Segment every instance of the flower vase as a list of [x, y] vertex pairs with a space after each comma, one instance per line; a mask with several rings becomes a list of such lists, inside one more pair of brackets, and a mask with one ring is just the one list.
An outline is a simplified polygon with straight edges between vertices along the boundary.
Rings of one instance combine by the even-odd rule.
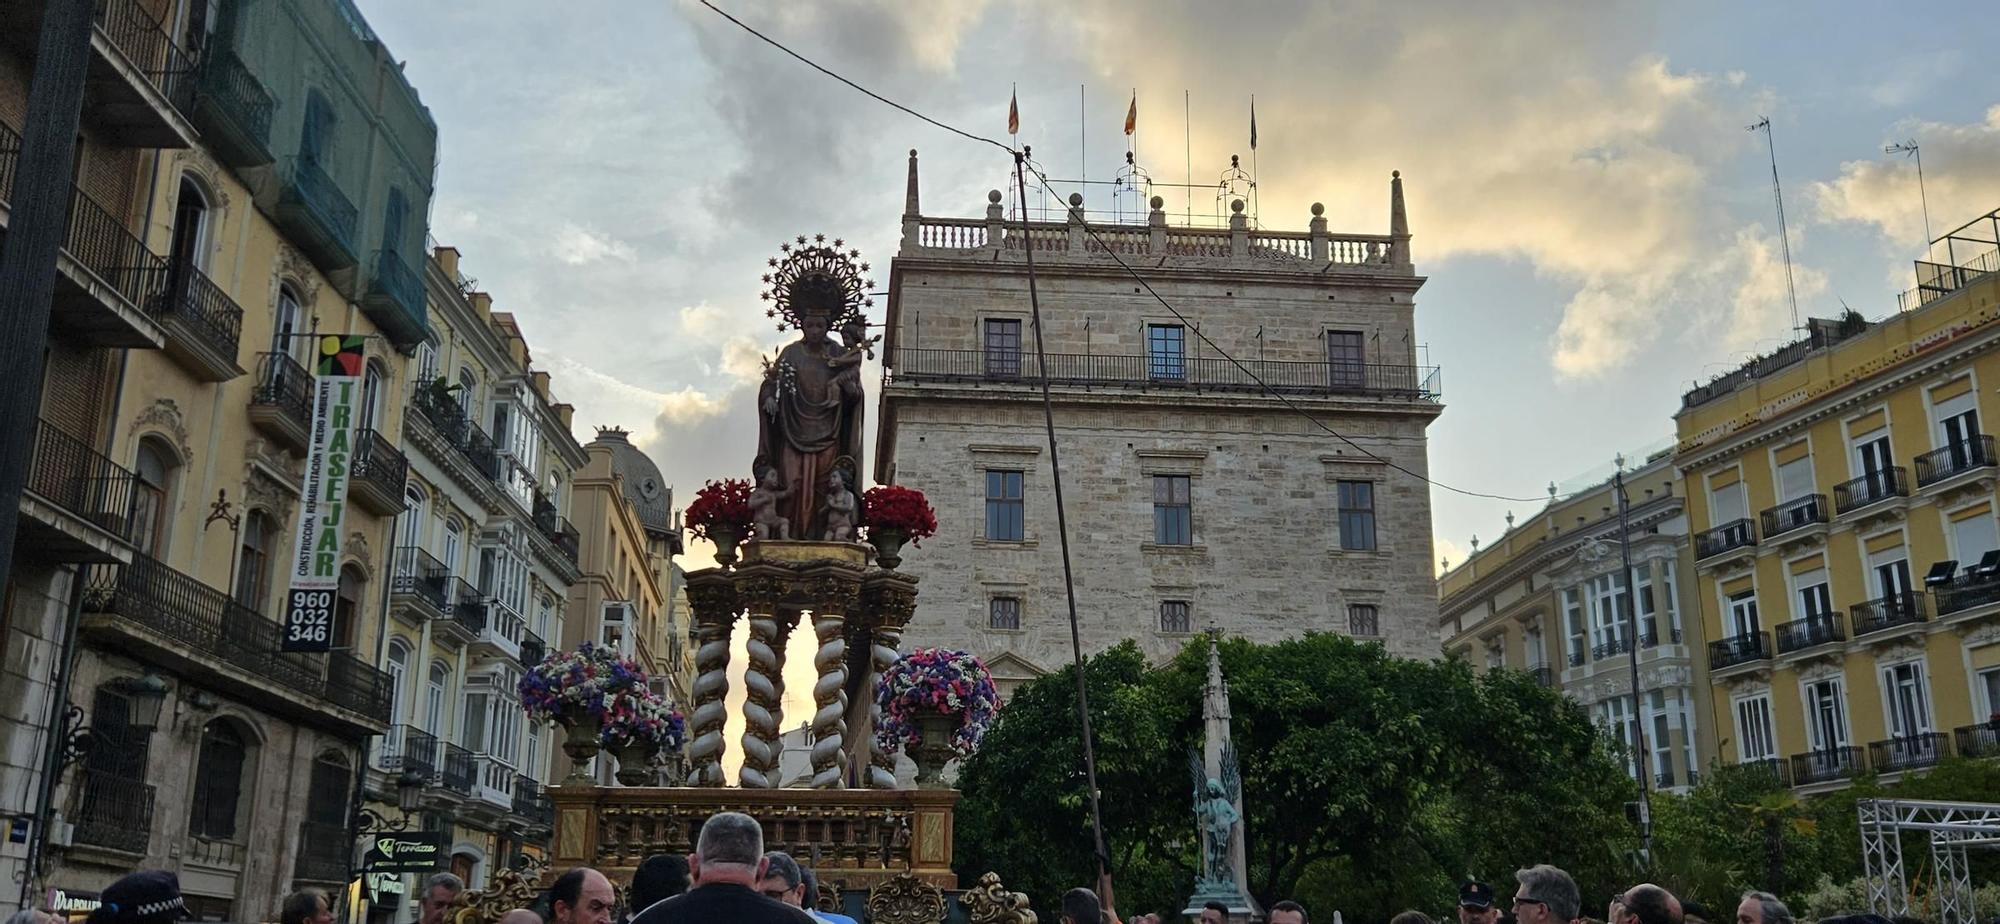
[[900, 548], [909, 540], [907, 531], [899, 529], [870, 527], [868, 540], [876, 549], [878, 563], [885, 569], [893, 570], [900, 566], [901, 561]]
[[610, 748], [619, 765], [614, 777], [620, 784], [629, 787], [644, 786], [654, 781], [656, 774], [652, 762], [657, 750], [656, 746], [644, 742], [629, 741]]
[[573, 760], [573, 768], [570, 774], [564, 781], [565, 785], [591, 786], [595, 783], [587, 769], [590, 761], [600, 752], [603, 716], [579, 710], [565, 712], [559, 720], [566, 729], [566, 737], [562, 746], [565, 754]]
[[715, 547], [715, 559], [720, 566], [727, 567], [732, 565], [738, 560], [738, 547], [745, 538], [745, 531], [734, 527], [711, 524], [706, 530], [707, 535]]
[[945, 766], [955, 755], [952, 745], [953, 739], [963, 722], [963, 717], [955, 714], [925, 713], [915, 718], [919, 733], [919, 742], [910, 755], [919, 768], [915, 780], [919, 789], [950, 789], [943, 777]]

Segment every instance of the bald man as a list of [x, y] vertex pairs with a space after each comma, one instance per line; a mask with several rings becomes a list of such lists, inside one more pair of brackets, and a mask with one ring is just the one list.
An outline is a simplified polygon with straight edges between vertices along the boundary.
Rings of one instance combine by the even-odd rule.
[[1607, 924], [1683, 924], [1683, 909], [1678, 899], [1662, 887], [1649, 883], [1643, 883], [1633, 887], [1614, 899], [1608, 908]]

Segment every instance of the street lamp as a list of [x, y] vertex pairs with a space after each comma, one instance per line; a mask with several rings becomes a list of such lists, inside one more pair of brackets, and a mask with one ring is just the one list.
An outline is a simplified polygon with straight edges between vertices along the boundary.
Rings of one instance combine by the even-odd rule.
[[393, 820], [371, 808], [363, 807], [357, 811], [357, 827], [368, 831], [385, 832], [405, 832], [417, 818], [427, 777], [418, 771], [405, 769], [397, 778], [397, 804], [402, 814]]
[[149, 670], [139, 678], [123, 680], [114, 687], [128, 696], [129, 706], [127, 726], [143, 735], [149, 734], [158, 728], [168, 686], [163, 678]]

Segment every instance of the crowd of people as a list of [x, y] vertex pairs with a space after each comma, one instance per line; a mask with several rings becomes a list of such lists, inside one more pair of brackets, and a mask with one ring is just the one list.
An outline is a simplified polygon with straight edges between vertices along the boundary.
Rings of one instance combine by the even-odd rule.
[[[514, 908], [500, 916], [498, 924], [858, 924], [852, 917], [818, 910], [819, 888], [812, 870], [782, 851], [765, 851], [762, 826], [747, 814], [722, 811], [703, 824], [693, 854], [650, 856], [637, 867], [622, 902], [613, 881], [596, 869], [578, 866], [555, 878], [537, 908]], [[1519, 870], [1509, 910], [1502, 911], [1493, 886], [1475, 880], [1464, 883], [1459, 890], [1456, 924], [1733, 924], [1692, 901], [1684, 902], [1660, 886], [1643, 882], [1609, 898], [1602, 920], [1589, 915], [1574, 879], [1563, 870], [1546, 864]], [[153, 870], [129, 874], [105, 889], [85, 924], [165, 924], [190, 918], [173, 872]], [[1163, 924], [1162, 915], [1148, 913], [1120, 919], [1107, 892], [1078, 887], [1061, 896], [1058, 924]], [[451, 916], [466, 883], [448, 872], [430, 876], [418, 894], [419, 924], [458, 924]], [[279, 907], [278, 924], [334, 924], [336, 902], [324, 891], [305, 889], [287, 896]], [[1746, 892], [1734, 910], [1734, 924], [1797, 924], [1791, 911], [1774, 894]], [[1275, 902], [1266, 913], [1269, 924], [1310, 924], [1309, 910], [1294, 900]], [[1822, 919], [1816, 924], [1923, 924], [1915, 919], [1854, 914]], [[1199, 913], [1199, 924], [1230, 924], [1233, 910], [1220, 902], [1207, 902]], [[31, 909], [14, 914], [4, 924], [64, 924], [59, 916]], [[1393, 917], [1389, 924], [1439, 924], [1423, 911], [1409, 910]]]

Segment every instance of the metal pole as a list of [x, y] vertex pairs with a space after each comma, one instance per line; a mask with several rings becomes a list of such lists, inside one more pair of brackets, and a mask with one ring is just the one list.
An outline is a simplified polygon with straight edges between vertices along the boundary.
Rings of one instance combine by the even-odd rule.
[[1635, 768], [1641, 792], [1640, 831], [1642, 868], [1650, 869], [1652, 838], [1650, 811], [1650, 769], [1647, 762], [1646, 728], [1642, 708], [1639, 659], [1640, 644], [1636, 614], [1636, 584], [1629, 549], [1628, 502], [1623, 481], [1624, 458], [1619, 455], [1614, 480], [1618, 506], [1620, 551], [1626, 592], [1624, 608], [1630, 642], [1628, 651], [1635, 736]]
[[20, 505], [36, 440], [19, 436], [36, 432], [58, 253], [67, 228], [73, 184], [73, 163], [92, 33], [92, 0], [51, 0], [45, 4], [14, 181], [9, 231], [0, 249], [0, 368], [11, 370], [12, 385], [0, 399], [0, 433], [11, 434], [0, 449], [0, 587], [9, 585]]
[[47, 836], [57, 779], [65, 769], [64, 755], [69, 745], [62, 718], [71, 706], [69, 687], [77, 653], [77, 639], [83, 596], [91, 570], [89, 564], [79, 564], [75, 570], [66, 614], [58, 672], [53, 688], [46, 729], [42, 776], [37, 794], [36, 813], [23, 876], [20, 908], [31, 908], [32, 890], [38, 878], [38, 867], [45, 859]]

